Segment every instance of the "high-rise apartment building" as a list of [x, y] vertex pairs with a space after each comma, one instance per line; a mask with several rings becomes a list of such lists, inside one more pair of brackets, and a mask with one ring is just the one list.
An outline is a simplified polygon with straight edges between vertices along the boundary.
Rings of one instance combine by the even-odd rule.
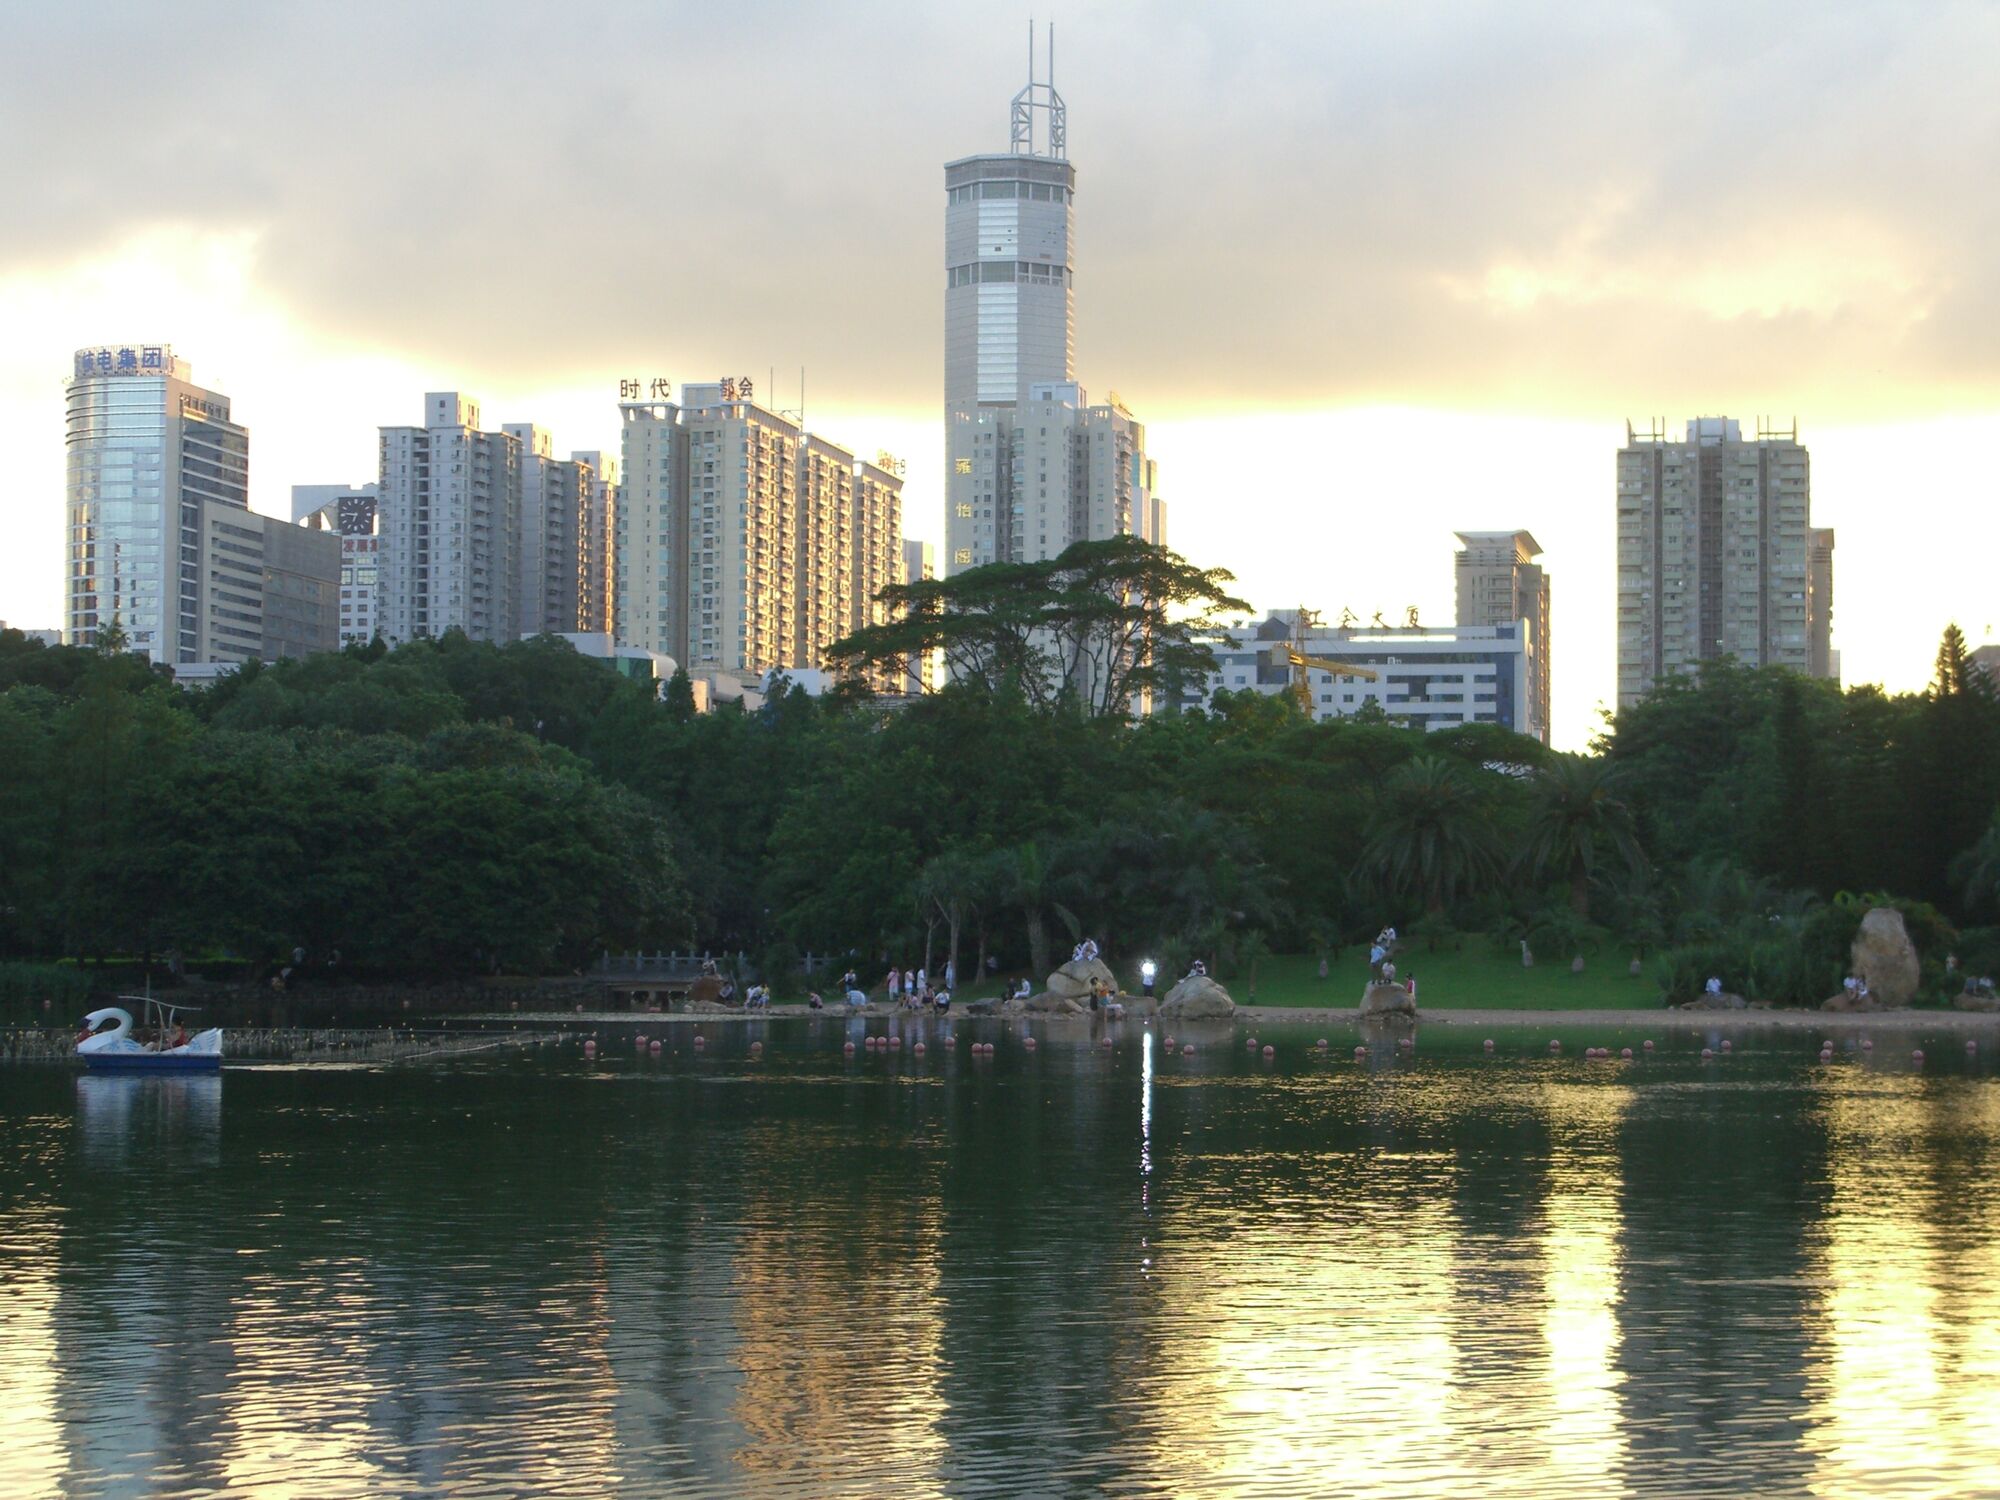
[[569, 458], [588, 471], [580, 518], [577, 554], [577, 632], [610, 635], [615, 629], [615, 564], [614, 541], [619, 485], [619, 461], [594, 450], [572, 452]]
[[947, 570], [1055, 556], [1077, 541], [1129, 533], [1164, 542], [1165, 513], [1144, 448], [1144, 429], [1116, 398], [1092, 409], [1075, 381], [1073, 232], [1076, 174], [1066, 155], [1066, 107], [1051, 83], [1033, 79], [1014, 99], [1009, 152], [970, 157], [946, 164], [946, 336], [945, 369]]
[[293, 518], [311, 529], [330, 532], [338, 538], [340, 553], [338, 620], [338, 645], [368, 644], [379, 629], [379, 587], [378, 484], [371, 483], [360, 486], [326, 485], [296, 485], [292, 487]]
[[[906, 539], [902, 545], [902, 582], [910, 583], [936, 579], [935, 549], [932, 543], [915, 539]], [[940, 667], [937, 652], [927, 652], [910, 658], [907, 672], [901, 691], [911, 697], [935, 691], [939, 685]]]
[[1835, 533], [1833, 528], [1809, 528], [1807, 586], [1809, 630], [1809, 650], [1808, 673], [1815, 677], [1840, 680], [1839, 655], [1831, 646]]
[[1520, 623], [1531, 701], [1523, 721], [1538, 726], [1541, 738], [1547, 743], [1550, 723], [1551, 644], [1550, 584], [1544, 569], [1533, 560], [1542, 552], [1531, 533], [1524, 531], [1455, 532], [1461, 547], [1455, 559], [1456, 622], [1459, 626], [1497, 626]]
[[586, 599], [594, 596], [598, 589], [586, 585], [585, 573], [593, 564], [589, 557], [593, 521], [588, 511], [597, 499], [594, 473], [576, 458], [555, 459], [551, 436], [533, 423], [509, 423], [501, 429], [520, 444], [522, 505], [516, 589], [517, 633], [523, 637], [544, 633], [571, 633], [589, 630]]
[[623, 401], [622, 480], [615, 517], [615, 632], [621, 644], [664, 653], [696, 675], [724, 674], [747, 682], [775, 669], [818, 668], [829, 646], [871, 616], [873, 595], [893, 579], [900, 554], [900, 477], [885, 466], [860, 462], [849, 450], [808, 432], [790, 417], [759, 406], [735, 381], [685, 385], [681, 404], [658, 400]]
[[475, 640], [504, 642], [515, 638], [518, 625], [519, 540], [521, 529], [521, 461], [519, 441], [505, 433], [481, 432], [478, 404], [455, 392], [426, 394], [424, 426], [380, 428], [379, 516], [381, 634], [393, 643], [438, 636], [456, 628]]
[[[1627, 443], [1617, 456], [1619, 706], [1634, 703], [1664, 677], [1728, 655], [1750, 666], [1780, 665], [1805, 673], [1812, 670], [1815, 623], [1809, 581], [1810, 482], [1808, 453], [1793, 428], [1762, 426], [1747, 440], [1735, 418], [1690, 419], [1681, 438], [1669, 437], [1664, 420], [1641, 432], [1627, 425]], [[1831, 592], [1831, 548], [1827, 552], [1827, 595]]]
[[228, 396], [193, 385], [190, 367], [165, 344], [101, 345], [76, 351], [66, 397], [67, 492], [66, 641], [87, 646], [115, 620], [133, 650], [170, 665], [227, 664], [330, 649], [334, 643], [338, 545], [248, 509], [249, 434], [232, 419]]

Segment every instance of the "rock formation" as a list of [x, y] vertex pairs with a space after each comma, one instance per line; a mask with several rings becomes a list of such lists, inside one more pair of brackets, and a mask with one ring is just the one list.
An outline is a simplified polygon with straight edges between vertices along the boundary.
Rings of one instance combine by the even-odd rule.
[[1824, 1011], [1843, 1013], [1873, 1012], [1882, 1008], [1873, 993], [1866, 994], [1845, 988], [1823, 1001], [1820, 1008]]
[[1727, 991], [1710, 993], [1706, 992], [1695, 999], [1682, 1003], [1678, 1008], [1685, 1010], [1740, 1010], [1749, 1008], [1749, 1002], [1743, 997]]
[[1204, 975], [1189, 975], [1176, 983], [1160, 1004], [1158, 1014], [1163, 1020], [1188, 1021], [1229, 1018], [1234, 1015], [1235, 1005], [1228, 993], [1219, 983]]
[[1852, 974], [1864, 980], [1879, 1008], [1892, 1009], [1908, 1006], [1916, 996], [1920, 972], [1917, 953], [1910, 939], [1901, 913], [1889, 907], [1874, 907], [1865, 914], [1851, 950]]
[[1991, 989], [1968, 984], [1966, 989], [1954, 997], [1953, 1004], [1957, 1010], [1975, 1012], [2000, 1012], [2000, 996]]
[[1061, 966], [1049, 976], [1045, 989], [1048, 994], [1062, 998], [1082, 1001], [1087, 1009], [1094, 983], [1101, 983], [1106, 991], [1116, 993], [1118, 986], [1116, 978], [1110, 969], [1099, 960], [1073, 961]]
[[1365, 987], [1359, 1009], [1362, 1016], [1402, 1015], [1412, 1017], [1416, 1015], [1416, 1001], [1403, 984], [1374, 982]]

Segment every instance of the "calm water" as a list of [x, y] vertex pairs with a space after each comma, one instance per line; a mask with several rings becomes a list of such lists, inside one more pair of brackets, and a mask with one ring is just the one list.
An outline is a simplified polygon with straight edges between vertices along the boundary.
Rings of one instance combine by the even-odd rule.
[[1265, 1030], [1273, 1065], [1211, 1032], [1193, 1060], [1161, 1057], [1128, 1027], [1112, 1052], [1053, 1035], [1031, 1056], [990, 1022], [957, 1029], [1002, 1042], [991, 1063], [958, 1049], [842, 1059], [843, 1021], [769, 1023], [765, 1061], [747, 1059], [748, 1031], [714, 1029], [708, 1051], [637, 1061], [624, 1043], [448, 1069], [232, 1069], [216, 1080], [90, 1078], [48, 1068], [0, 1071], [0, 1491], [8, 1495], [750, 1495], [1255, 1494], [1419, 1496], [2000, 1494], [2000, 1093], [1990, 1056], [1935, 1037], [1917, 1073], [1904, 1035], [1821, 1068], [1805, 1035], [1744, 1042], [1727, 1062], [1700, 1063], [1686, 1034], [1636, 1065], [1538, 1056], [1548, 1033], [1504, 1038], [1497, 1060], [1427, 1031], [1414, 1058], [1314, 1060], [1306, 1032]]

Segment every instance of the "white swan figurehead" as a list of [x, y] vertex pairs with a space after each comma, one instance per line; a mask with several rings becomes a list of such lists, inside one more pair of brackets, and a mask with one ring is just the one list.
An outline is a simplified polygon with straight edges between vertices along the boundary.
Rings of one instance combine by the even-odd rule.
[[[119, 1007], [107, 1007], [90, 1012], [82, 1019], [90, 1034], [78, 1043], [77, 1050], [79, 1054], [111, 1052], [136, 1052], [145, 1050], [129, 1038], [134, 1020], [130, 1013]], [[115, 1021], [116, 1025], [111, 1030], [99, 1032], [96, 1028], [107, 1021]]]

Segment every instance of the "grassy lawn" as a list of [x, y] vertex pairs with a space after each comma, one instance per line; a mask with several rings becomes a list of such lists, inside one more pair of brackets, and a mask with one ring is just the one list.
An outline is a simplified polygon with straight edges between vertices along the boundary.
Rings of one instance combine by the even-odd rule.
[[[1424, 1009], [1481, 1008], [1537, 1009], [1660, 1008], [1662, 995], [1650, 975], [1629, 976], [1626, 961], [1608, 954], [1592, 957], [1584, 974], [1572, 974], [1566, 963], [1545, 961], [1525, 970], [1516, 956], [1495, 954], [1483, 940], [1472, 939], [1456, 952], [1427, 953], [1420, 947], [1406, 947], [1398, 959], [1398, 978], [1417, 977], [1419, 1006]], [[1349, 1007], [1358, 1004], [1368, 971], [1365, 951], [1351, 949], [1329, 967], [1329, 977], [1321, 982], [1315, 956], [1274, 955], [1258, 960], [1254, 976], [1240, 971], [1221, 980], [1238, 1002], [1274, 1006]]]

